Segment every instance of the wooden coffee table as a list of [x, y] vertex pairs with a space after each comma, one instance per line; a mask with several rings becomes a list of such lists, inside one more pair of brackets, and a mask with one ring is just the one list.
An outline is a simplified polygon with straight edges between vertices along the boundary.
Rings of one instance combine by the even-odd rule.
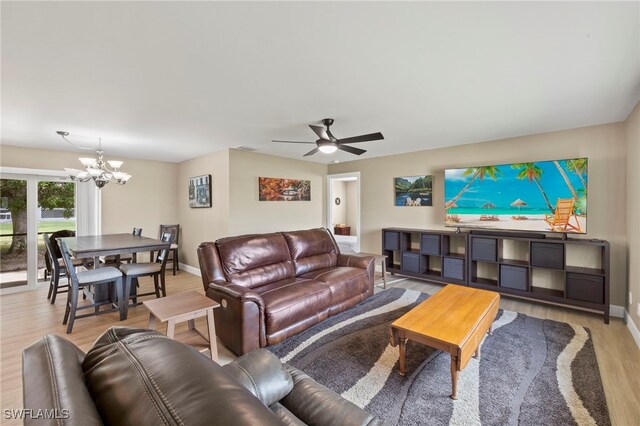
[[401, 376], [405, 374], [405, 349], [407, 340], [418, 342], [450, 353], [451, 359], [452, 399], [457, 399], [457, 386], [458, 372], [465, 368], [472, 356], [479, 356], [479, 346], [483, 339], [485, 333], [491, 333], [492, 324], [497, 314], [500, 297], [498, 293], [450, 284], [445, 287], [392, 323], [391, 328], [391, 346], [399, 346], [399, 367]]
[[[148, 328], [155, 329], [156, 318], [163, 322], [167, 321], [167, 336], [173, 339], [181, 341], [197, 348], [202, 352], [210, 351], [211, 360], [218, 361], [218, 356], [213, 309], [219, 307], [219, 304], [206, 296], [195, 291], [188, 291], [160, 298], [144, 301], [143, 305], [149, 310], [149, 319]], [[207, 316], [208, 336], [204, 335], [195, 328], [195, 318]], [[175, 336], [175, 323], [188, 321], [188, 331], [183, 335]]]

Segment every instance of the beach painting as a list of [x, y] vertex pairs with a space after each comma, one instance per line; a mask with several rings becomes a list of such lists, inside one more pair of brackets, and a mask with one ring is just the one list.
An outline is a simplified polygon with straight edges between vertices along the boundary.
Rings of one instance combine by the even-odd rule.
[[576, 233], [583, 234], [587, 231], [588, 158], [576, 158], [571, 159], [462, 168], [445, 170], [445, 226], [541, 232]]
[[281, 178], [259, 177], [259, 201], [311, 201], [310, 192], [311, 181], [307, 180], [287, 179]]
[[395, 196], [394, 206], [428, 207], [432, 206], [432, 188], [433, 176], [429, 175], [423, 176], [399, 177], [394, 178]]

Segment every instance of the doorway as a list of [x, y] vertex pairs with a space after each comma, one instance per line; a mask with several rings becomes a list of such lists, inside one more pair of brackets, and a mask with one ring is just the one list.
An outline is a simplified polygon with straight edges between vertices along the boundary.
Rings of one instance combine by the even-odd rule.
[[360, 206], [360, 172], [351, 172], [349, 173], [335, 174], [327, 176], [327, 228], [332, 232], [341, 252], [346, 253], [360, 252], [361, 237]]

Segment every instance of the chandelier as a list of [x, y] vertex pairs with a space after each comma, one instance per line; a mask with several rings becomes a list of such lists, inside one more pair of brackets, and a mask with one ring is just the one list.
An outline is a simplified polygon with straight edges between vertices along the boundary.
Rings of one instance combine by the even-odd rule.
[[[92, 180], [98, 188], [102, 188], [111, 181], [121, 185], [125, 185], [132, 176], [119, 170], [124, 162], [115, 160], [105, 161], [100, 138], [98, 138], [98, 149], [96, 150], [97, 158], [85, 157], [78, 159], [86, 169], [84, 170], [69, 168], [64, 168], [71, 179], [78, 182], [88, 182]], [[64, 140], [76, 148], [88, 150], [93, 150], [94, 148], [78, 146], [67, 139], [69, 133], [65, 131], [57, 131], [56, 133]]]

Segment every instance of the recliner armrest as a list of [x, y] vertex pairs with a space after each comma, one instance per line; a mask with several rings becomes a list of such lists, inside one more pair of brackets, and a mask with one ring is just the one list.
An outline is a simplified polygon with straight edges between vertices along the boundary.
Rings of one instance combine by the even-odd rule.
[[209, 283], [209, 288], [225, 295], [231, 298], [237, 299], [242, 302], [255, 302], [262, 308], [264, 308], [264, 302], [261, 296], [256, 292], [246, 287], [238, 285], [227, 281], [217, 280]]
[[337, 260], [337, 266], [345, 266], [356, 267], [364, 269], [368, 269], [375, 261], [374, 257], [369, 255], [347, 254], [339, 254]]
[[307, 424], [332, 424], [348, 426], [365, 425], [384, 425], [379, 419], [339, 395], [333, 391], [321, 385], [301, 371], [285, 363], [286, 369], [292, 377], [294, 384], [292, 391], [287, 396], [281, 400], [282, 405], [303, 422]]

